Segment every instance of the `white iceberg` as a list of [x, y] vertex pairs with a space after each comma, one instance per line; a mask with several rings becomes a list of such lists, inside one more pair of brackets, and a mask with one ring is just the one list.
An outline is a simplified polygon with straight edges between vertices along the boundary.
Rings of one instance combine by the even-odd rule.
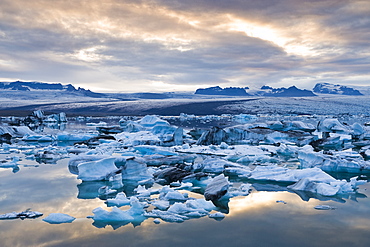
[[106, 180], [116, 172], [118, 171], [118, 170], [114, 163], [115, 159], [116, 158], [108, 158], [104, 159], [82, 163], [78, 165], [78, 172], [79, 170], [78, 179], [85, 181], [89, 181]]
[[123, 191], [119, 193], [118, 192], [114, 199], [110, 198], [106, 200], [106, 203], [108, 207], [110, 207], [114, 206], [119, 207], [127, 205], [130, 205], [130, 200]]

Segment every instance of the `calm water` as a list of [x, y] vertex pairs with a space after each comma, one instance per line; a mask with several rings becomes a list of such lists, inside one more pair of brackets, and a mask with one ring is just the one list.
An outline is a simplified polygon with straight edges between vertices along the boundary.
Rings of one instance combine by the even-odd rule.
[[[93, 225], [93, 220], [85, 217], [92, 214], [92, 210], [97, 207], [107, 208], [103, 201], [97, 198], [89, 199], [78, 199], [93, 197], [81, 184], [76, 175], [70, 173], [68, 169], [68, 159], [59, 160], [56, 164], [40, 164], [35, 161], [22, 158], [19, 172], [14, 173], [8, 168], [0, 168], [0, 214], [16, 211], [20, 212], [28, 208], [32, 210], [41, 212], [45, 215], [37, 219], [13, 220], [0, 220], [0, 246], [161, 246], [347, 246], [370, 246], [370, 184], [361, 185], [358, 195], [348, 195], [348, 198], [333, 198], [327, 201], [322, 201], [312, 198], [305, 202], [299, 195], [285, 191], [262, 191], [272, 189], [268, 185], [256, 185], [252, 193], [245, 197], [232, 198], [229, 204], [230, 212], [221, 222], [207, 217], [189, 220], [182, 223], [167, 223], [162, 221], [158, 225], [153, 223], [153, 219], [149, 218], [140, 225], [135, 227], [131, 223], [115, 230], [110, 226], [103, 228], [98, 228]], [[64, 213], [78, 218], [72, 223], [55, 225], [47, 223], [41, 220], [51, 213]], [[337, 210], [320, 211], [313, 208], [323, 204], [333, 206]], [[12, 154], [0, 154], [1, 160], [7, 156], [23, 156], [14, 149]], [[275, 202], [282, 199], [286, 204]]]

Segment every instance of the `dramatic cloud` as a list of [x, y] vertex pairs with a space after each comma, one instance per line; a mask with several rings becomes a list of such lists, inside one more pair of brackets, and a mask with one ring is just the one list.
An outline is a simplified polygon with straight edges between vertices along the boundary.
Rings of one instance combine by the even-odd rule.
[[366, 0], [317, 0], [313, 1], [277, 0], [244, 1], [240, 0], [223, 1], [197, 0], [182, 1], [170, 0], [82, 0], [78, 1], [46, 0], [2, 0], [0, 4], [0, 76], [4, 81], [14, 79], [69, 83], [95, 90], [122, 91], [158, 91], [193, 90], [202, 86], [260, 86], [266, 84], [274, 86], [288, 86], [293, 84], [310, 89], [318, 81], [365, 85], [369, 82], [370, 52], [370, 3]]

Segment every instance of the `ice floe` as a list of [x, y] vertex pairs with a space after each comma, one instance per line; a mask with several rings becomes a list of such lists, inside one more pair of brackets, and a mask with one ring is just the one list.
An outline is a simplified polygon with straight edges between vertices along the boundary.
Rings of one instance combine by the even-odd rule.
[[51, 213], [46, 217], [42, 220], [50, 224], [57, 224], [68, 223], [72, 223], [76, 218], [66, 214], [60, 213]]
[[31, 218], [31, 219], [39, 217], [43, 215], [42, 213], [35, 211], [30, 211], [29, 209], [18, 213], [16, 212], [9, 213], [3, 214], [0, 215], [0, 220], [15, 219], [20, 218], [18, 219], [22, 219], [22, 220], [27, 218]]

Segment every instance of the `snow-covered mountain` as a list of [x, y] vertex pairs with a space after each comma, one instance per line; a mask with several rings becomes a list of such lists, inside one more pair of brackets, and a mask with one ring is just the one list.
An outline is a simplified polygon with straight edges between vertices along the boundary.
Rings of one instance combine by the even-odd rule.
[[197, 89], [195, 93], [195, 94], [210, 95], [218, 95], [237, 96], [249, 96], [249, 95], [244, 88], [232, 87], [224, 88], [224, 89], [218, 86], [214, 86], [216, 87], [205, 88]]
[[317, 83], [313, 89], [314, 93], [331, 94], [351, 95], [363, 95], [360, 91], [350, 87], [346, 86], [338, 85], [327, 83]]
[[312, 91], [299, 89], [294, 86], [287, 88], [274, 88], [267, 86], [262, 86], [259, 90], [249, 93], [245, 91], [249, 87], [244, 88], [232, 87], [222, 89], [220, 86], [211, 87], [203, 89], [197, 89], [195, 94], [212, 95], [216, 95], [239, 96], [255, 96], [278, 97], [305, 97], [316, 96]]
[[0, 82], [0, 90], [24, 91], [56, 91], [72, 93], [77, 93], [85, 96], [94, 97], [104, 97], [104, 94], [96, 93], [93, 92], [89, 90], [79, 87], [77, 89], [71, 84], [64, 85], [60, 83], [50, 83], [38, 82], [34, 81], [32, 82], [16, 81], [14, 82]]
[[261, 89], [256, 92], [255, 95], [271, 97], [307, 97], [316, 96], [312, 91], [304, 89], [303, 90], [296, 87], [297, 86], [292, 86], [288, 88], [283, 88], [285, 87], [279, 88], [274, 88], [267, 86], [262, 86]]

